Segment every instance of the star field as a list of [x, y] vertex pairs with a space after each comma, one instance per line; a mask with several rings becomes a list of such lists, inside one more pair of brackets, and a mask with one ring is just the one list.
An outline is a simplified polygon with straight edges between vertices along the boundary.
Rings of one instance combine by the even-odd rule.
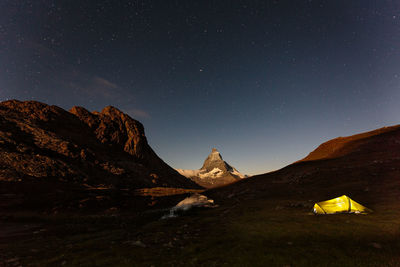
[[343, 1], [263, 1], [259, 0], [211, 1], [138, 1], [51, 1], [5, 0], [0, 2], [0, 100], [12, 99], [35, 100], [57, 105], [67, 109], [77, 104], [92, 110], [99, 110], [108, 105], [114, 105], [144, 123], [149, 142], [157, 153], [174, 168], [198, 169], [211, 147], [217, 147], [227, 161], [244, 173], [252, 174], [266, 172], [286, 165], [303, 157], [320, 143], [328, 139], [400, 123], [400, 4], [395, 1]]

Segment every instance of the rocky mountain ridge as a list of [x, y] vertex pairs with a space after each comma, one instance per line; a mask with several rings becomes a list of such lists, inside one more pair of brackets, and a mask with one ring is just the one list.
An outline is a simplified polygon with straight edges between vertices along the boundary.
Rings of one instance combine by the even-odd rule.
[[147, 143], [143, 125], [117, 109], [110, 106], [105, 108], [100, 112], [91, 112], [81, 107], [74, 107], [68, 112], [61, 108], [34, 101], [22, 101], [12, 100], [0, 103], [0, 181], [19, 182], [28, 180], [33, 181], [48, 180], [66, 182], [93, 187], [126, 188], [165, 187], [199, 188], [197, 185], [179, 174], [159, 158]]

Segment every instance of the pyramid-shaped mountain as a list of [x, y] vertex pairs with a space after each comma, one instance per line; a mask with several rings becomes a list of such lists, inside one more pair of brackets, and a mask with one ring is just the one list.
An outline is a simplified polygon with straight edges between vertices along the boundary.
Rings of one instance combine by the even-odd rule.
[[181, 175], [185, 176], [203, 187], [210, 188], [219, 186], [235, 182], [239, 180], [248, 177], [240, 173], [240, 172], [223, 160], [222, 156], [216, 148], [213, 148], [211, 153], [208, 156], [204, 162], [202, 167], [198, 170], [190, 170], [176, 169]]

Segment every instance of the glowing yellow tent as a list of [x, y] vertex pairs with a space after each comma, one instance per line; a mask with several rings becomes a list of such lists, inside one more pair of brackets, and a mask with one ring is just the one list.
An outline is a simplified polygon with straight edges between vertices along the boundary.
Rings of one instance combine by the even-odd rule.
[[347, 213], [369, 213], [373, 211], [369, 209], [354, 201], [344, 194], [343, 196], [338, 197], [333, 199], [320, 202], [319, 202], [314, 205], [313, 212], [316, 214], [324, 214]]

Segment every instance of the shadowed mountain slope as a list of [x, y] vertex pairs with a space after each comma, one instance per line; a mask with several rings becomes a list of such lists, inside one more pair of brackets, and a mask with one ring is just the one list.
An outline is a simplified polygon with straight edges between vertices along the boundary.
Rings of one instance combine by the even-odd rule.
[[400, 129], [400, 126], [393, 126], [389, 127], [386, 127], [371, 131], [367, 132], [346, 137], [339, 137], [326, 142], [322, 144], [316, 149], [309, 154], [308, 156], [298, 162], [310, 161], [324, 159], [335, 158], [343, 156], [360, 151], [363, 152], [368, 152], [364, 150], [374, 149], [372, 147], [368, 148], [366, 147], [371, 140], [374, 141], [374, 137], [383, 138], [385, 137], [385, 133], [389, 133], [396, 130]]
[[[18, 193], [18, 187], [23, 187], [25, 191], [32, 187], [47, 188], [47, 192], [54, 188], [83, 188], [128, 189], [159, 187], [182, 188], [200, 188], [197, 184], [182, 176], [160, 159], [148, 144], [142, 124], [113, 107], [106, 107], [100, 112], [90, 112], [81, 107], [74, 107], [68, 112], [56, 106], [51, 106], [35, 101], [19, 101], [13, 100], [0, 103], [0, 181], [4, 190], [11, 185]], [[32, 186], [26, 187], [26, 182]]]
[[240, 200], [282, 198], [296, 198], [309, 204], [343, 195], [347, 195], [373, 209], [377, 205], [387, 204], [399, 206], [400, 198], [400, 126], [392, 126], [365, 133], [342, 138], [336, 138], [321, 145], [304, 159], [274, 172], [251, 177], [228, 186], [208, 191], [209, 195], [226, 203]]

